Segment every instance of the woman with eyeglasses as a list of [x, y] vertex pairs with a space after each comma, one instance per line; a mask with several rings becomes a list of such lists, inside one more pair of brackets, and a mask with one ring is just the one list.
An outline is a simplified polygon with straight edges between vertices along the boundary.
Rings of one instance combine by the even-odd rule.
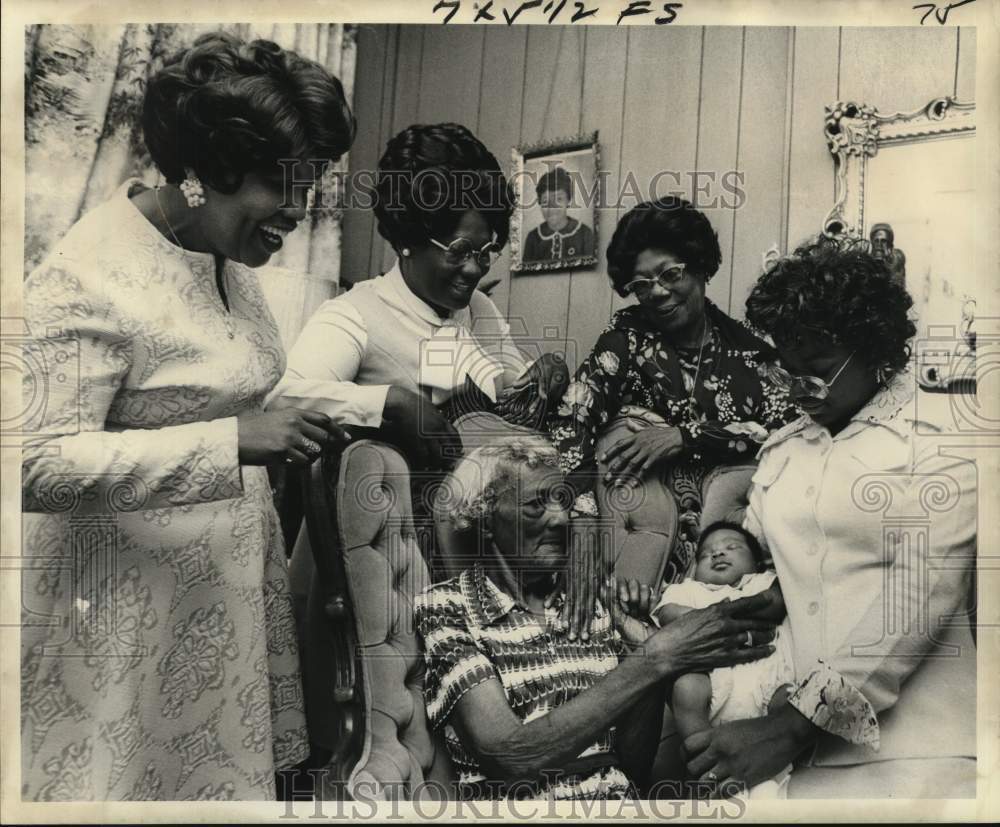
[[[680, 529], [663, 576], [668, 583], [683, 579], [697, 547], [697, 528], [701, 511], [701, 481], [710, 470], [721, 464], [752, 461], [760, 441], [795, 414], [784, 394], [758, 373], [759, 365], [771, 357], [772, 348], [705, 298], [706, 286], [722, 262], [717, 236], [706, 217], [685, 200], [670, 196], [636, 206], [620, 220], [608, 248], [608, 270], [614, 289], [622, 296], [634, 296], [637, 302], [617, 312], [577, 372], [548, 427], [560, 453], [562, 467], [578, 491], [577, 512], [597, 514], [593, 492], [596, 484], [635, 484], [646, 475], [658, 475], [673, 493], [680, 512]], [[594, 456], [597, 437], [613, 419], [632, 413], [656, 424], [648, 428], [635, 425], [632, 432], [600, 457]], [[598, 480], [598, 460], [607, 465], [604, 477]]]
[[287, 372], [272, 396], [271, 407], [305, 407], [325, 413], [341, 424], [380, 429], [405, 451], [413, 469], [437, 468], [448, 464], [447, 446], [458, 439], [450, 422], [468, 410], [492, 410], [498, 401], [529, 390], [534, 402], [508, 418], [519, 425], [538, 418], [543, 399], [558, 399], [568, 379], [563, 363], [549, 354], [528, 367], [500, 311], [477, 287], [506, 245], [513, 202], [510, 188], [495, 157], [466, 127], [452, 123], [409, 126], [389, 141], [377, 171], [375, 213], [379, 231], [399, 257], [388, 273], [355, 285], [350, 291], [322, 305], [305, 327], [289, 355]]
[[747, 301], [747, 320], [773, 337], [782, 363], [771, 374], [788, 388], [805, 415], [771, 436], [762, 448], [744, 525], [768, 548], [780, 580], [792, 638], [796, 684], [783, 709], [764, 718], [732, 722], [688, 737], [689, 769], [696, 778], [754, 783], [798, 758], [789, 788], [789, 798], [967, 798], [976, 796], [976, 652], [968, 618], [976, 552], [977, 478], [975, 465], [956, 444], [944, 455], [945, 432], [921, 417], [915, 376], [907, 369], [915, 327], [906, 314], [913, 302], [902, 286], [890, 277], [890, 265], [855, 243], [820, 240], [771, 265]]

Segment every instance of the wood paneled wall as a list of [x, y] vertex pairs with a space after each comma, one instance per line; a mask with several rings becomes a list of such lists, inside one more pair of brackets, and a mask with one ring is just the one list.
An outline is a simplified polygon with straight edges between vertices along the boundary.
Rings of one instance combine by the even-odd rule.
[[[352, 170], [373, 170], [389, 138], [410, 123], [454, 120], [471, 128], [507, 168], [513, 145], [598, 130], [608, 192], [618, 193], [630, 173], [645, 188], [658, 170], [676, 170], [691, 198], [689, 172], [742, 172], [746, 201], [737, 209], [721, 207], [705, 210], [719, 234], [724, 264], [709, 286], [709, 296], [734, 316], [742, 317], [744, 300], [760, 272], [762, 253], [775, 243], [783, 252], [819, 229], [834, 196], [834, 167], [823, 137], [823, 106], [839, 99], [869, 103], [884, 111], [913, 110], [936, 96], [954, 95], [963, 100], [975, 99], [975, 30], [950, 28], [583, 27], [398, 25], [360, 27], [354, 97], [360, 135], [348, 161]], [[505, 277], [492, 296], [516, 329], [541, 339], [545, 350], [564, 350], [572, 363], [588, 351], [613, 311], [625, 303], [612, 292], [606, 276], [604, 250], [618, 218], [637, 201], [627, 194], [620, 204], [607, 205], [599, 214], [600, 260], [596, 268], [548, 274], [510, 276], [507, 252], [496, 267]], [[352, 208], [345, 216], [341, 273], [353, 282], [384, 271], [392, 262], [392, 252], [377, 233], [371, 211]], [[678, 189], [676, 181], [663, 178], [658, 194]]]

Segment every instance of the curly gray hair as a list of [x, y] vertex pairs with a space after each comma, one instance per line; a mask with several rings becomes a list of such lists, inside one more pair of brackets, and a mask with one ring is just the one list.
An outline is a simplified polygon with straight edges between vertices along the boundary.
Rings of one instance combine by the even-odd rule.
[[449, 476], [445, 484], [450, 488], [453, 505], [449, 510], [450, 518], [457, 529], [469, 529], [495, 510], [500, 494], [516, 482], [521, 467], [543, 467], [558, 468], [558, 455], [554, 447], [542, 437], [525, 435], [507, 438], [499, 442], [477, 448], [463, 458]]

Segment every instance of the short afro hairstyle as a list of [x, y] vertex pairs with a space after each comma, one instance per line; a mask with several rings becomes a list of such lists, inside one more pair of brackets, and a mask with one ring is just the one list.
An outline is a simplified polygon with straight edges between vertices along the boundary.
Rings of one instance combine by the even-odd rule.
[[202, 34], [191, 46], [173, 55], [149, 81], [143, 103], [141, 121], [145, 142], [153, 161], [169, 183], [180, 183], [190, 167], [207, 186], [227, 194], [237, 191], [247, 173], [278, 171], [281, 158], [312, 162], [318, 171], [347, 152], [356, 136], [356, 121], [348, 105], [341, 82], [321, 65], [264, 39], [247, 43], [225, 32]]
[[721, 254], [717, 235], [706, 216], [686, 200], [675, 196], [666, 196], [654, 201], [641, 203], [629, 211], [618, 223], [607, 249], [608, 273], [616, 292], [623, 297], [628, 294], [624, 287], [632, 280], [637, 257], [645, 250], [654, 249], [667, 251], [679, 258], [690, 271], [708, 280], [716, 273], [721, 263]]
[[732, 530], [743, 536], [758, 566], [762, 570], [767, 566], [769, 558], [757, 538], [748, 530], [738, 523], [725, 520], [720, 520], [712, 523], [702, 530], [699, 539], [695, 557], [696, 559], [710, 535], [720, 530]]
[[495, 156], [466, 127], [456, 123], [441, 123], [430, 125], [417, 124], [407, 127], [389, 141], [378, 165], [374, 209], [379, 232], [397, 252], [402, 248], [426, 246], [431, 238], [439, 239], [453, 234], [465, 211], [474, 210], [481, 214], [502, 248], [509, 238], [509, 225], [514, 206], [512, 188], [505, 177]]
[[771, 337], [779, 346], [794, 345], [804, 333], [828, 335], [832, 341], [856, 351], [868, 364], [893, 375], [905, 367], [911, 354], [909, 341], [917, 331], [908, 314], [913, 302], [904, 287], [894, 281], [888, 264], [872, 255], [867, 242], [820, 236], [803, 244], [792, 255], [776, 260], [759, 279], [746, 302], [746, 318], [751, 325]]
[[536, 195], [539, 199], [545, 193], [559, 191], [565, 192], [568, 199], [572, 200], [573, 194], [573, 183], [571, 177], [563, 167], [557, 167], [550, 170], [540, 177], [538, 182], [535, 187]]

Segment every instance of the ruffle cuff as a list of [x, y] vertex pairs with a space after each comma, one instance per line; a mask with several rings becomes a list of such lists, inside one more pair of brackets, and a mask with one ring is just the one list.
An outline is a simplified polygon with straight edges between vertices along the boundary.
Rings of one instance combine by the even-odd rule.
[[855, 744], [866, 745], [878, 751], [880, 742], [880, 731], [875, 711], [865, 696], [836, 671], [820, 660], [809, 676], [788, 696], [788, 702], [817, 727]]

